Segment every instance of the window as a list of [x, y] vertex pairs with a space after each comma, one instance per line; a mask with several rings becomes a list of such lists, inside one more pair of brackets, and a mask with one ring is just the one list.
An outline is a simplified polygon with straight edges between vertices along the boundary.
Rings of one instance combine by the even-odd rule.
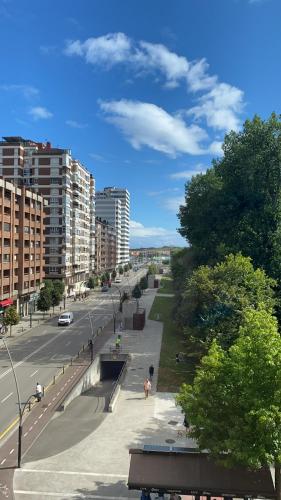
[[50, 233], [58, 233], [62, 232], [59, 230], [62, 228], [58, 227], [50, 227]]
[[9, 223], [4, 222], [3, 227], [4, 231], [10, 232], [11, 226]]
[[59, 189], [57, 188], [51, 188], [50, 191], [51, 196], [57, 195], [58, 197], [59, 193]]
[[8, 254], [3, 254], [3, 262], [10, 262], [10, 255]]
[[4, 247], [9, 247], [10, 245], [10, 239], [6, 238], [4, 238]]
[[29, 233], [30, 231], [30, 230], [29, 226], [24, 226], [24, 233]]
[[50, 179], [50, 184], [60, 184], [60, 179], [56, 177], [54, 177]]
[[51, 157], [51, 161], [50, 162], [51, 166], [58, 166], [59, 164], [59, 158], [57, 157]]
[[59, 203], [59, 199], [57, 198], [51, 197], [50, 200], [50, 205], [58, 205]]
[[52, 273], [57, 273], [58, 271], [58, 267], [50, 266], [49, 268], [49, 272]]

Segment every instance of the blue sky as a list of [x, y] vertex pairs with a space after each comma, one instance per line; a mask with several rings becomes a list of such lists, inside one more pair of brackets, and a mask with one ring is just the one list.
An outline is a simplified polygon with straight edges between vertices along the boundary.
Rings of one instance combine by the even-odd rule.
[[212, 158], [220, 155], [220, 145], [226, 132], [232, 129], [238, 130], [245, 119], [257, 113], [266, 119], [272, 111], [280, 113], [280, 64], [281, 34], [280, 30], [281, 0], [83, 0], [77, 2], [66, 0], [40, 2], [31, 0], [0, 0], [0, 29], [1, 57], [0, 90], [0, 135], [18, 135], [40, 141], [49, 140], [55, 145], [69, 148], [95, 176], [98, 189], [112, 185], [128, 188], [131, 194], [131, 246], [159, 246], [163, 244], [185, 245], [185, 241], [177, 234], [178, 220], [176, 215], [184, 193], [184, 184], [194, 173], [203, 171], [210, 165]]

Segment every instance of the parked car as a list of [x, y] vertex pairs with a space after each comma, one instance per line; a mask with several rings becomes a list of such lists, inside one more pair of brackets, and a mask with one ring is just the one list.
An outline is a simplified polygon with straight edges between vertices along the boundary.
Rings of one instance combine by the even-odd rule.
[[69, 325], [73, 322], [73, 313], [71, 312], [65, 312], [59, 316], [58, 321], [58, 326]]
[[120, 283], [123, 281], [119, 278], [116, 278], [114, 282], [115, 283]]
[[108, 288], [109, 289], [107, 285], [104, 285], [101, 290], [103, 292], [108, 292]]

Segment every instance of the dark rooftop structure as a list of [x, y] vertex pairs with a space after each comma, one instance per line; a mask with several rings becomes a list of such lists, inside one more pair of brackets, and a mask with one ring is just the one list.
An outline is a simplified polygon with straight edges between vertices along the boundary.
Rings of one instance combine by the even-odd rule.
[[256, 471], [250, 470], [244, 467], [226, 468], [214, 462], [207, 453], [201, 453], [182, 448], [156, 447], [146, 447], [146, 449], [130, 449], [131, 457], [128, 484], [128, 488], [134, 490], [145, 490], [153, 492], [161, 491], [168, 493], [176, 492], [180, 494], [204, 496], [237, 497], [241, 498], [245, 497], [275, 499], [276, 495], [270, 468], [266, 467]]

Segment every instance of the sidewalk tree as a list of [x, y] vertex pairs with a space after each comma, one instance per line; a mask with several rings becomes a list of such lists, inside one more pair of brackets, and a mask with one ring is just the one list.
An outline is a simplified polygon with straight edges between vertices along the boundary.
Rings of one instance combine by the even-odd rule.
[[158, 268], [156, 264], [153, 263], [149, 265], [148, 270], [148, 274], [152, 275], [157, 274], [158, 270]]
[[107, 281], [111, 280], [110, 279], [110, 274], [107, 270], [105, 273], [106, 282]]
[[128, 264], [125, 264], [124, 267], [124, 271], [126, 274], [129, 270], [129, 268]]
[[65, 285], [62, 280], [54, 280], [53, 283], [53, 288], [57, 290], [61, 296], [63, 296], [65, 288]]
[[122, 266], [119, 266], [118, 271], [120, 275], [123, 275], [124, 271]]
[[215, 458], [226, 466], [242, 465], [256, 470], [264, 465], [275, 465], [277, 492], [277, 500], [281, 498], [280, 483], [281, 443], [281, 408], [280, 404], [281, 384], [281, 341], [277, 326], [277, 320], [266, 311], [249, 309], [245, 314], [237, 340], [226, 353], [214, 339], [207, 356], [202, 359], [201, 365], [197, 370], [193, 385], [183, 385], [177, 398], [177, 402], [181, 407], [191, 425], [190, 436], [196, 439], [200, 449], [207, 449]]
[[19, 323], [20, 319], [20, 317], [17, 311], [15, 306], [11, 306], [6, 309], [4, 319], [4, 323], [6, 326], [10, 326], [10, 336], [12, 336], [12, 326], [16, 325]]
[[51, 293], [51, 292], [48, 287], [45, 287], [40, 290], [40, 292], [39, 297], [37, 301], [37, 309], [43, 312], [43, 317], [44, 317], [46, 312], [49, 311], [50, 308], [52, 304]]
[[117, 275], [116, 270], [114, 269], [111, 274], [113, 280], [115, 280], [115, 279]]
[[88, 288], [93, 289], [95, 288], [95, 278], [92, 276], [91, 276], [88, 281], [87, 286]]
[[128, 263], [128, 266], [131, 271], [132, 268], [132, 264], [130, 263]]
[[59, 305], [62, 299], [62, 296], [60, 292], [57, 288], [53, 288], [51, 291], [51, 304], [53, 308], [53, 314], [54, 312], [54, 308]]
[[262, 307], [271, 314], [274, 309], [276, 302], [274, 288], [275, 282], [272, 278], [268, 278], [263, 270], [254, 268], [249, 257], [244, 257], [240, 254], [236, 255], [230, 254], [223, 261], [214, 267], [204, 266], [197, 268], [186, 282], [181, 304], [178, 310], [177, 317], [180, 324], [184, 329], [188, 341], [199, 357], [206, 352], [213, 339], [216, 338], [218, 342], [224, 349], [228, 349], [237, 337], [245, 308], [258, 309]]

